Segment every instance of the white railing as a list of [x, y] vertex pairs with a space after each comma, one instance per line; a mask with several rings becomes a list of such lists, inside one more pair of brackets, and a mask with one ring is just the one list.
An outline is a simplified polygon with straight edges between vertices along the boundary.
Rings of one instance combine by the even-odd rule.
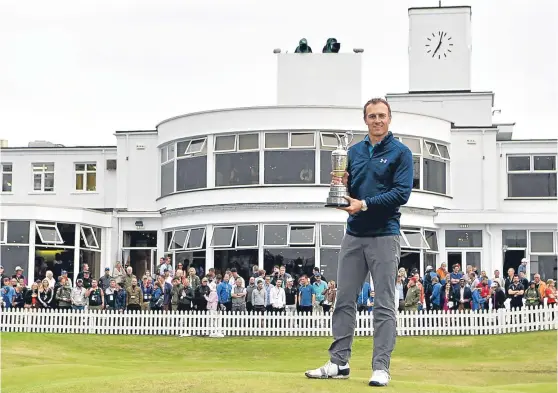
[[[331, 336], [331, 315], [315, 314], [263, 314], [259, 315], [231, 312], [210, 314], [197, 312], [133, 312], [95, 311], [8, 309], [0, 312], [0, 332], [28, 332], [51, 333], [160, 335], [267, 336]], [[496, 334], [558, 329], [558, 307], [539, 306], [534, 308], [524, 308], [520, 310], [503, 309], [477, 312], [402, 312], [397, 314], [397, 334], [402, 336], [427, 335], [473, 335]], [[356, 336], [369, 336], [373, 334], [373, 322], [372, 313], [358, 313], [355, 332]]]

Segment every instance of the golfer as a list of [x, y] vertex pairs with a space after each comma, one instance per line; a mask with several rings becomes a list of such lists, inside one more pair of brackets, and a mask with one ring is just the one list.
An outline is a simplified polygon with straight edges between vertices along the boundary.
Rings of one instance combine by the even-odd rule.
[[413, 160], [411, 151], [393, 136], [389, 129], [391, 118], [391, 108], [385, 99], [376, 98], [367, 102], [364, 107], [364, 120], [368, 128], [368, 134], [363, 141], [356, 144], [348, 150], [348, 167], [342, 182], [347, 185], [350, 197], [346, 198], [351, 205], [342, 209], [349, 213], [346, 232], [339, 252], [337, 302], [332, 318], [332, 332], [334, 340], [329, 349], [330, 360], [322, 367], [304, 373], [308, 378], [325, 379], [347, 379], [350, 373], [349, 363], [356, 322], [356, 300], [366, 277], [371, 273], [375, 291], [373, 315], [374, 343], [372, 362], [372, 375], [369, 386], [386, 386], [390, 379], [390, 361], [396, 338], [395, 282], [400, 256], [400, 206], [406, 204], [410, 196], [413, 183]]

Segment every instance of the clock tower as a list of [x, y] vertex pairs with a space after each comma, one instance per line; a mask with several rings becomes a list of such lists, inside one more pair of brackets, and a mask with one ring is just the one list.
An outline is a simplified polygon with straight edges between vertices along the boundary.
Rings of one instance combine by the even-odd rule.
[[471, 91], [471, 6], [456, 6], [454, 7], [422, 7], [409, 9], [409, 92], [442, 92]]

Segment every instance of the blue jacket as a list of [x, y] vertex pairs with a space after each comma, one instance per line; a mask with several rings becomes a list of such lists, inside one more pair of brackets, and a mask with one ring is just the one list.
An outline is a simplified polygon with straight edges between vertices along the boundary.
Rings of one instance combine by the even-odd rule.
[[227, 303], [231, 301], [231, 293], [232, 287], [228, 282], [222, 281], [217, 287], [217, 292], [219, 303], [223, 304]]
[[413, 159], [411, 151], [405, 145], [394, 138], [392, 133], [388, 132], [387, 136], [372, 148], [368, 137], [351, 147], [348, 152], [348, 165], [347, 172], [349, 173], [348, 188], [351, 197], [361, 200], [365, 200], [368, 207], [367, 211], [361, 211], [354, 215], [349, 216], [347, 223], [347, 233], [354, 236], [365, 237], [400, 235], [400, 215], [399, 208], [408, 202], [413, 185]]
[[360, 305], [366, 305], [370, 295], [370, 291], [371, 289], [370, 284], [366, 281], [365, 281], [357, 298], [357, 304]]
[[473, 311], [481, 309], [486, 301], [486, 299], [481, 297], [480, 294], [480, 290], [476, 289], [472, 291], [472, 309]]
[[442, 285], [439, 283], [437, 283], [433, 285], [433, 288], [431, 298], [431, 302], [432, 304], [441, 305], [441, 295]]

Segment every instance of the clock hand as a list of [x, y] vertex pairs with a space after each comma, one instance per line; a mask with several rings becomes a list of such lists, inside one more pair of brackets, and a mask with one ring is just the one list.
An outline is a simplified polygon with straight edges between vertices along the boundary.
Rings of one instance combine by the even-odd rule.
[[436, 48], [432, 56], [433, 58], [435, 54], [436, 54], [440, 47], [442, 42], [442, 37], [440, 37], [440, 39], [439, 43]]

